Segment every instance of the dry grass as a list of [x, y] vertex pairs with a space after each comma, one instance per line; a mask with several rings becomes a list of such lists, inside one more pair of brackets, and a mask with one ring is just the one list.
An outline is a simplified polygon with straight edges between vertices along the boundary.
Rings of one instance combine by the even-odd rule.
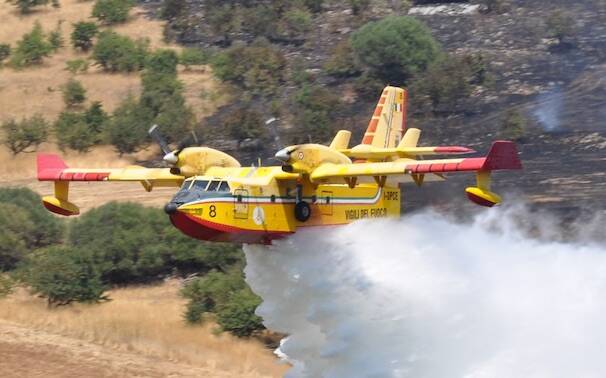
[[[60, 87], [73, 75], [64, 69], [67, 61], [78, 58], [86, 58], [87, 55], [73, 50], [69, 39], [73, 23], [89, 19], [93, 5], [93, 1], [61, 0], [61, 8], [42, 7], [31, 15], [23, 16], [19, 14], [15, 7], [4, 1], [0, 1], [0, 43], [10, 43], [13, 47], [23, 34], [29, 32], [36, 21], [40, 22], [46, 32], [54, 29], [58, 22], [62, 22], [62, 33], [65, 40], [65, 46], [37, 67], [29, 67], [22, 70], [14, 70], [8, 67], [0, 68], [0, 121], [12, 118], [20, 118], [38, 112], [48, 119], [54, 119], [64, 109]], [[138, 94], [140, 90], [139, 74], [110, 74], [102, 72], [92, 65], [87, 73], [77, 75], [77, 79], [81, 81], [87, 90], [89, 101], [101, 101], [106, 110], [112, 111], [128, 93]], [[181, 72], [179, 76], [185, 85], [186, 99], [199, 117], [211, 114], [227, 97], [225, 91], [213, 78], [209, 70], [199, 69], [193, 71]], [[134, 38], [149, 38], [152, 48], [168, 48], [180, 50], [180, 46], [164, 43], [162, 33], [164, 22], [146, 18], [142, 8], [133, 8], [129, 22], [112, 28], [118, 32]], [[215, 96], [203, 98], [200, 93], [215, 92]]]
[[79, 339], [119, 351], [144, 355], [158, 361], [167, 361], [183, 363], [196, 367], [237, 376], [259, 377], [264, 376], [281, 376], [287, 367], [277, 363], [275, 357], [259, 343], [253, 340], [238, 339], [226, 334], [214, 335], [212, 331], [213, 326], [195, 327], [186, 326], [181, 318], [184, 302], [178, 295], [178, 282], [172, 281], [162, 285], [150, 287], [137, 287], [114, 290], [109, 293], [112, 301], [98, 305], [83, 305], [49, 310], [42, 299], [33, 298], [20, 290], [8, 298], [0, 301], [0, 319], [11, 322], [34, 329]]

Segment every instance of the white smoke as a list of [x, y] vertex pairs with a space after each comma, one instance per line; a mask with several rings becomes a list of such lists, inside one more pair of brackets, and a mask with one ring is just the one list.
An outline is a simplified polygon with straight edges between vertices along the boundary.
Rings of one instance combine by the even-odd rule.
[[[288, 377], [466, 377], [606, 377], [606, 320], [606, 249], [596, 242], [573, 242], [551, 241], [556, 229], [515, 217], [532, 217], [518, 210], [492, 209], [466, 225], [433, 213], [408, 216], [403, 219], [361, 222], [333, 229], [303, 231], [273, 246], [246, 246], [247, 282], [264, 300], [258, 311], [268, 328], [288, 334], [280, 349], [293, 365]], [[532, 223], [532, 233], [544, 238], [532, 238], [519, 225]]]
[[543, 130], [547, 132], [555, 132], [561, 130], [561, 114], [564, 103], [564, 96], [560, 88], [556, 86], [554, 89], [549, 92], [541, 94], [538, 99], [539, 103], [538, 107], [533, 111], [533, 115], [535, 116]]

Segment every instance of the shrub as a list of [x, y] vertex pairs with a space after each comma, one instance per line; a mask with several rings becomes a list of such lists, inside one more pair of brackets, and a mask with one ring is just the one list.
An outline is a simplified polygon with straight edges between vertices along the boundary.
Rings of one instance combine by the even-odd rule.
[[93, 131], [95, 134], [100, 135], [109, 121], [109, 116], [103, 109], [101, 102], [95, 100], [90, 106], [84, 113], [84, 119], [89, 129]]
[[96, 18], [100, 21], [106, 24], [113, 24], [125, 22], [128, 18], [129, 13], [134, 4], [133, 0], [96, 0], [91, 16]]
[[453, 56], [446, 56], [430, 66], [426, 73], [422, 75], [414, 82], [412, 90], [415, 96], [427, 96], [430, 100], [434, 109], [443, 106], [450, 109], [455, 106], [462, 100], [468, 98], [471, 93], [472, 68], [467, 59]]
[[2, 126], [5, 136], [4, 144], [15, 154], [23, 152], [31, 152], [36, 150], [40, 144], [46, 141], [48, 137], [48, 123], [39, 115], [35, 115], [29, 118], [25, 118], [18, 122], [14, 120], [5, 121]]
[[87, 72], [89, 66], [89, 62], [87, 60], [83, 59], [73, 59], [75, 60], [70, 60], [66, 62], [66, 70], [67, 70], [73, 74], [75, 74]]
[[102, 283], [101, 278], [90, 255], [85, 251], [63, 246], [57, 246], [38, 251], [29, 258], [22, 275], [24, 281], [30, 288], [33, 294], [46, 298], [49, 306], [57, 306], [66, 305], [73, 302], [97, 302], [108, 299], [104, 295], [105, 287]]
[[97, 34], [98, 30], [97, 25], [92, 22], [80, 22], [73, 24], [73, 30], [71, 34], [71, 38], [72, 44], [75, 49], [80, 49], [83, 51], [88, 51], [93, 45], [92, 38]]
[[127, 153], [132, 153], [140, 149], [142, 145], [146, 142], [147, 135], [147, 131], [152, 123], [154, 115], [149, 108], [140, 105], [138, 101], [133, 97], [129, 96], [122, 102], [114, 112], [111, 120], [107, 126], [107, 134], [108, 140], [116, 149], [120, 154]]
[[[19, 8], [20, 12], [24, 14], [30, 13], [33, 7], [45, 5], [49, 3], [49, 0], [6, 0], [10, 3]], [[53, 6], [58, 7], [59, 3], [55, 0], [52, 1]]]
[[229, 4], [222, 5], [218, 5], [209, 7], [206, 16], [207, 21], [211, 29], [214, 34], [223, 38], [225, 44], [227, 45], [231, 42], [230, 34], [239, 30], [239, 25], [235, 18], [235, 10], [233, 6]]
[[439, 56], [439, 46], [430, 33], [429, 29], [416, 19], [405, 16], [400, 17], [390, 16], [379, 21], [366, 24], [352, 35], [351, 43], [356, 59], [368, 68], [374, 74], [387, 82], [396, 83], [401, 83], [416, 74], [424, 71]]
[[205, 52], [198, 48], [186, 48], [181, 51], [179, 58], [179, 64], [183, 65], [187, 69], [194, 65], [203, 65], [208, 63], [208, 55], [204, 53]]
[[336, 109], [339, 103], [338, 97], [328, 90], [322, 87], [315, 85], [305, 85], [302, 89], [298, 91], [295, 97], [295, 120], [297, 127], [301, 132], [301, 140], [307, 140], [307, 137], [312, 135], [319, 140], [326, 140], [333, 135], [332, 124]]
[[41, 200], [38, 194], [27, 188], [0, 188], [0, 203], [6, 203], [14, 205], [27, 212], [29, 220], [33, 222], [34, 226], [33, 230], [26, 235], [26, 246], [30, 249], [45, 247], [60, 242], [63, 236], [64, 228], [63, 222], [45, 209], [41, 204]]
[[13, 287], [13, 282], [11, 278], [5, 275], [0, 274], [0, 299], [1, 299], [7, 296], [12, 293]]
[[182, 139], [185, 134], [194, 126], [195, 118], [193, 111], [185, 104], [185, 100], [181, 94], [175, 94], [166, 98], [165, 98], [153, 123], [158, 125], [169, 142], [175, 142]]
[[51, 31], [48, 36], [48, 43], [49, 43], [51, 47], [53, 52], [55, 52], [60, 48], [64, 46], [64, 40], [62, 35], [61, 26], [61, 22], [58, 22], [56, 27], [55, 30]]
[[317, 13], [322, 11], [322, 7], [324, 3], [324, 0], [303, 0], [304, 5], [313, 12]]
[[148, 55], [146, 59], [145, 65], [146, 71], [155, 74], [167, 74], [173, 76], [177, 75], [177, 65], [179, 61], [178, 57], [174, 50], [164, 49], [159, 49]]
[[253, 7], [241, 9], [242, 26], [245, 31], [256, 36], [263, 36], [268, 38], [272, 38], [276, 37], [276, 26], [279, 22], [282, 11], [271, 6], [262, 4]]
[[305, 9], [293, 8], [284, 13], [278, 25], [278, 32], [281, 37], [291, 40], [303, 38], [303, 35], [310, 30], [312, 18], [310, 12]]
[[347, 77], [359, 74], [360, 70], [356, 63], [352, 47], [349, 39], [345, 39], [337, 44], [330, 57], [324, 65], [326, 72], [330, 75], [338, 77]]
[[86, 99], [86, 90], [80, 82], [72, 78], [65, 84], [61, 88], [63, 94], [63, 98], [64, 102], [67, 107], [71, 107], [82, 104]]
[[266, 41], [259, 40], [249, 46], [240, 44], [233, 46], [222, 53], [216, 55], [212, 62], [213, 71], [217, 77], [224, 81], [232, 82], [255, 94], [270, 95], [275, 93], [279, 85], [284, 79], [284, 69], [286, 65], [286, 60], [280, 51], [274, 48]]
[[69, 148], [81, 152], [87, 152], [94, 144], [98, 142], [98, 136], [87, 124], [84, 114], [72, 112], [64, 111], [59, 116], [55, 123], [54, 127], [58, 145], [62, 149]]
[[259, 138], [263, 133], [263, 121], [260, 114], [252, 109], [244, 108], [239, 108], [229, 114], [224, 123], [224, 127], [232, 138], [236, 139], [240, 142], [248, 138]]
[[14, 67], [20, 67], [38, 64], [42, 63], [44, 57], [49, 56], [53, 49], [50, 43], [46, 40], [41, 26], [39, 22], [37, 22], [30, 33], [25, 34], [19, 42], [17, 42], [17, 46], [12, 57], [11, 62]]
[[120, 72], [130, 72], [140, 70], [144, 67], [145, 60], [148, 52], [149, 41], [144, 39], [134, 41], [126, 36], [122, 36], [112, 31], [108, 30], [100, 33], [96, 44], [93, 50], [93, 58], [105, 71]]
[[10, 56], [11, 52], [11, 48], [10, 44], [0, 44], [0, 67], [4, 61]]
[[347, 1], [349, 2], [351, 8], [354, 15], [358, 15], [363, 12], [367, 10], [369, 8], [371, 1], [369, 0], [351, 0]]
[[574, 36], [576, 27], [575, 20], [571, 15], [561, 11], [557, 10], [550, 14], [546, 21], [547, 32], [549, 36], [557, 39], [559, 44], [563, 43], [565, 39]]
[[[5, 202], [0, 202], [0, 272], [14, 269], [19, 262], [24, 258], [34, 244], [33, 238], [35, 225], [31, 220], [26, 210], [14, 204]], [[2, 278], [1, 272], [0, 278]]]
[[506, 139], [516, 140], [520, 140], [524, 137], [526, 130], [527, 124], [527, 120], [519, 111], [515, 110], [510, 110], [506, 112], [506, 113], [501, 125], [501, 136]]
[[249, 289], [240, 273], [235, 270], [229, 273], [211, 272], [203, 277], [192, 280], [182, 289], [182, 295], [189, 300], [186, 309], [184, 316], [189, 323], [202, 323], [204, 313], [216, 313], [217, 321], [223, 331], [228, 331], [238, 336], [248, 336], [257, 330], [263, 329], [262, 319], [254, 313], [261, 300]]
[[185, 0], [164, 0], [164, 3], [161, 9], [160, 14], [161, 18], [168, 20], [175, 18], [181, 15], [185, 9], [187, 4]]

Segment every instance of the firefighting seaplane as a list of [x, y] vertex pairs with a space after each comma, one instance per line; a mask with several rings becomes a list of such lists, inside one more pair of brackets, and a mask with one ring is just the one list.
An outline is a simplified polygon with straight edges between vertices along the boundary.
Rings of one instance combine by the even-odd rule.
[[301, 227], [340, 225], [367, 218], [399, 217], [402, 197], [399, 183], [413, 182], [420, 186], [425, 182], [444, 180], [445, 174], [459, 172], [476, 172], [476, 185], [465, 189], [469, 200], [483, 206], [492, 206], [501, 202], [501, 198], [490, 190], [491, 171], [522, 169], [515, 144], [507, 141], [495, 141], [485, 157], [476, 157], [432, 159], [428, 158], [437, 155], [457, 155], [475, 153], [470, 149], [458, 146], [418, 147], [420, 129], [406, 128], [407, 91], [402, 88], [388, 86], [383, 91], [360, 145], [349, 148], [351, 131], [339, 130], [330, 145], [312, 144], [293, 145], [278, 151], [275, 156], [283, 165], [242, 167], [236, 159], [226, 153], [207, 147], [180, 147], [172, 151], [155, 126], [150, 129], [150, 136], [159, 143], [169, 168], [148, 168], [134, 166], [118, 169], [91, 169], [69, 168], [58, 155], [38, 154], [37, 171], [39, 181], [54, 181], [54, 196], [43, 197], [43, 205], [52, 212], [67, 216], [79, 214], [79, 208], [68, 200], [69, 184], [75, 181], [139, 181], [148, 193], [155, 187], [181, 187], [164, 208], [175, 227], [187, 235], [201, 240], [253, 243], [267, 243], [295, 232]]

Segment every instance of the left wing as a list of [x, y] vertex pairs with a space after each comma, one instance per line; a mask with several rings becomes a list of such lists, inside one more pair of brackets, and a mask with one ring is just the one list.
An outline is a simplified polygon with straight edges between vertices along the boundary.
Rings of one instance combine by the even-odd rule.
[[140, 182], [148, 193], [155, 187], [180, 187], [185, 177], [170, 173], [170, 168], [146, 168], [137, 166], [115, 169], [91, 169], [69, 168], [59, 156], [51, 154], [38, 154], [37, 159], [37, 176], [39, 181], [53, 181], [55, 195], [43, 197], [44, 206], [52, 212], [63, 215], [79, 215], [79, 208], [68, 201], [69, 187], [69, 181], [123, 181]]

